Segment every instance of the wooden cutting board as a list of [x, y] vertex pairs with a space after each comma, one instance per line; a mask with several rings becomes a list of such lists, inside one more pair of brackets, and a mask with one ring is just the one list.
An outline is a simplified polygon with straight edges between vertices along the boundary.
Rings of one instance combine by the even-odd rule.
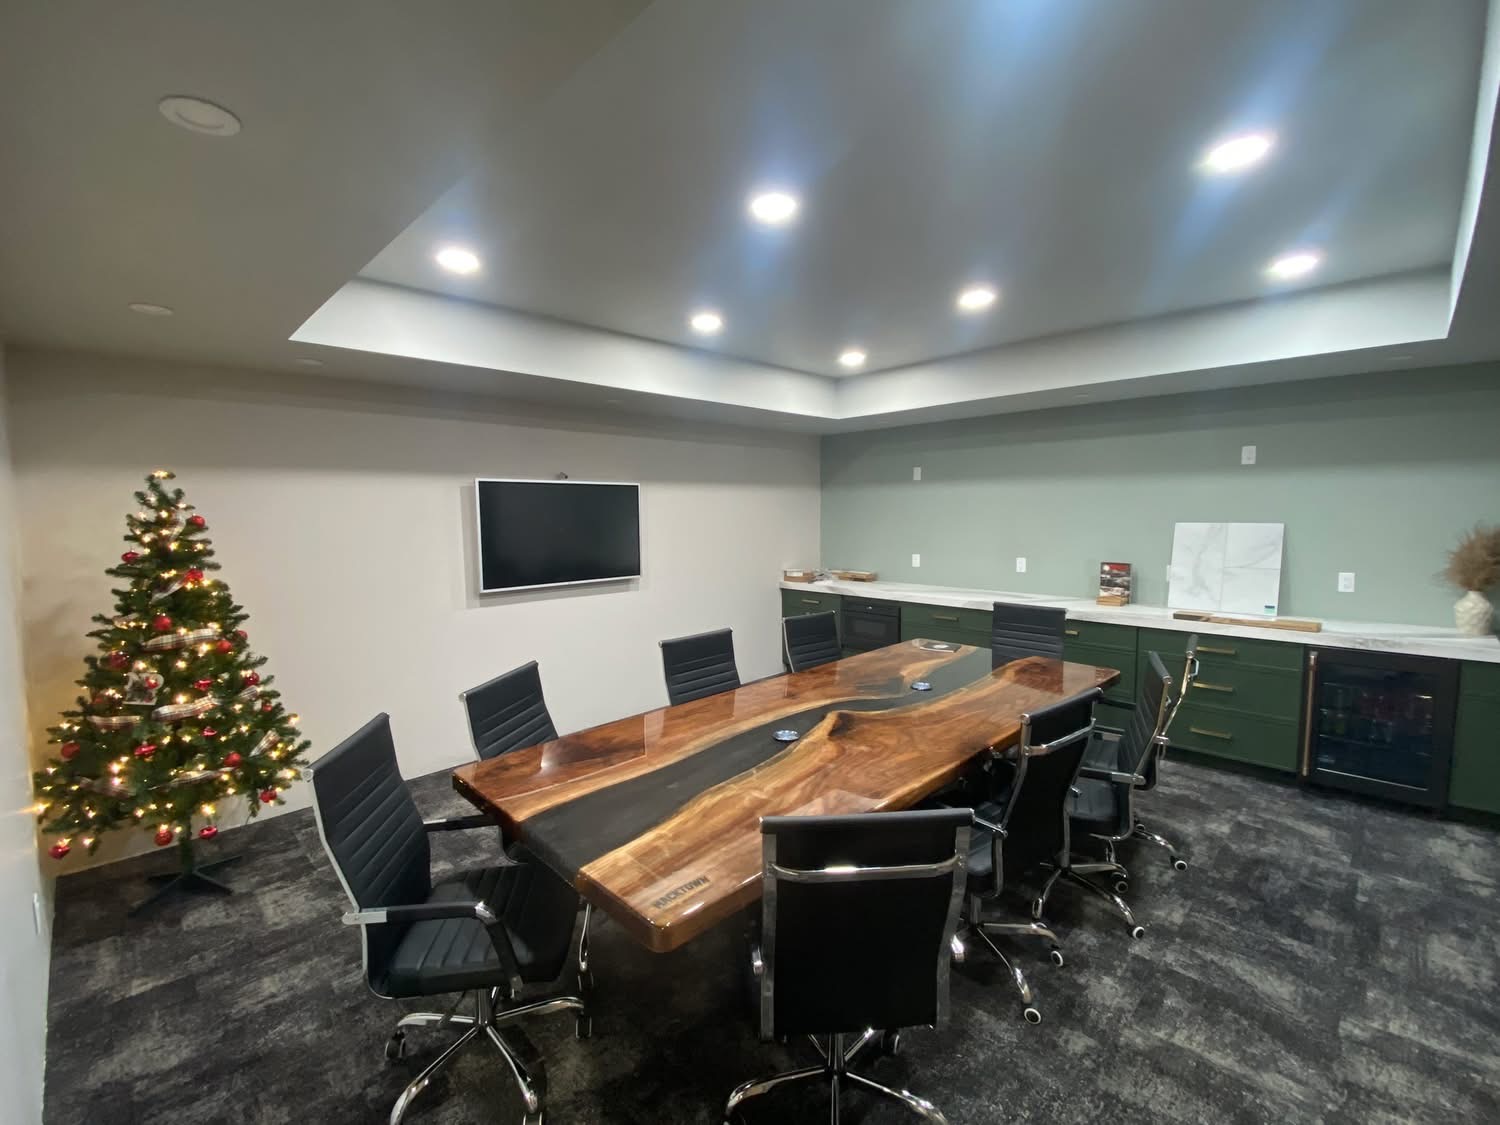
[[1289, 630], [1303, 632], [1322, 632], [1322, 623], [1316, 620], [1283, 618], [1272, 618], [1266, 619], [1217, 615], [1204, 612], [1179, 610], [1173, 613], [1174, 619], [1260, 628]]

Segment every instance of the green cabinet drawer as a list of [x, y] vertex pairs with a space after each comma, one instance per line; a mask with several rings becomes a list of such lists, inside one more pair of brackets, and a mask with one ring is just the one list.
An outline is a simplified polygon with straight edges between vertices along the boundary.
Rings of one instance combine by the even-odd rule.
[[903, 623], [902, 640], [924, 639], [988, 649], [988, 637], [972, 632], [946, 627], [929, 626], [910, 633]]
[[1298, 747], [1298, 722], [1246, 714], [1196, 705], [1191, 699], [1185, 702], [1173, 722], [1170, 732], [1170, 745], [1201, 753], [1289, 772], [1296, 770]]
[[[1299, 721], [1302, 689], [1301, 672], [1236, 665], [1232, 663], [1200, 663], [1200, 673], [1190, 690], [1187, 702], [1209, 707], [1233, 710], [1294, 723]], [[1181, 674], [1181, 670], [1169, 663], [1168, 672], [1175, 678]]]
[[1064, 648], [1064, 659], [1070, 662], [1117, 669], [1120, 673], [1119, 679], [1105, 689], [1104, 700], [1125, 704], [1133, 703], [1135, 699], [1137, 663], [1135, 653], [1084, 644], [1067, 637]]
[[1470, 661], [1461, 665], [1459, 690], [1461, 695], [1486, 697], [1500, 700], [1500, 663], [1486, 663]]
[[[1449, 803], [1455, 806], [1500, 814], [1500, 697], [1490, 698], [1474, 695], [1461, 695], [1458, 708], [1450, 782]], [[1464, 687], [1468, 686], [1468, 670], [1476, 665], [1469, 664], [1464, 667]]]
[[839, 610], [841, 601], [840, 595], [812, 590], [807, 591], [782, 589], [782, 616], [793, 616]]
[[1134, 653], [1137, 647], [1137, 629], [1132, 626], [1069, 619], [1065, 623], [1065, 638], [1068, 643], [1076, 643], [1097, 648], [1117, 649]]
[[[1301, 671], [1303, 661], [1303, 650], [1301, 644], [1203, 634], [1199, 639], [1198, 656], [1203, 666], [1245, 665]], [[1191, 633], [1168, 630], [1140, 629], [1140, 650], [1158, 652], [1170, 671], [1176, 667]]]
[[902, 604], [901, 609], [901, 624], [903, 636], [934, 636], [930, 629], [956, 629], [975, 634], [982, 634], [987, 645], [991, 626], [991, 612], [983, 610], [961, 609], [921, 604]]

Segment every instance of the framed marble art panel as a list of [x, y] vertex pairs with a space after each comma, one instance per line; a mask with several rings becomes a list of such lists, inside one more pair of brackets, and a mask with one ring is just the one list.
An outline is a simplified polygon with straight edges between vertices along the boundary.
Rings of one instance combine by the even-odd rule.
[[1279, 593], [1284, 541], [1284, 525], [1279, 523], [1177, 523], [1174, 527], [1174, 541], [1170, 568], [1168, 608], [1275, 617], [1279, 608]]

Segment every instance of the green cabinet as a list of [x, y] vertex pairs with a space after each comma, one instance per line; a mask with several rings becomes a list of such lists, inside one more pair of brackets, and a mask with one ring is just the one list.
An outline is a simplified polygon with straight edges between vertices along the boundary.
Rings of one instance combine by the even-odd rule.
[[1486, 812], [1500, 814], [1500, 665], [1465, 661], [1460, 670], [1459, 695], [1448, 803], [1454, 806]]
[[[1104, 702], [1126, 705], [1134, 703], [1137, 686], [1137, 628], [1130, 626], [1068, 619], [1064, 629], [1064, 658], [1070, 662], [1117, 669], [1120, 677], [1104, 691]], [[1120, 721], [1117, 713], [1106, 720], [1113, 725], [1119, 725]]]
[[991, 612], [982, 610], [961, 609], [923, 604], [903, 603], [900, 609], [900, 633], [902, 641], [923, 638], [984, 648], [988, 648], [990, 643]]
[[[1201, 635], [1198, 650], [1200, 672], [1169, 732], [1172, 745], [1204, 754], [1289, 772], [1296, 771], [1304, 654], [1301, 644]], [[1174, 682], [1181, 680], [1187, 640], [1191, 633], [1142, 628], [1139, 639], [1139, 665], [1144, 668], [1150, 651], [1158, 654]]]
[[792, 590], [782, 588], [782, 617], [806, 615], [828, 611], [838, 612], [841, 604], [841, 595], [811, 590]]

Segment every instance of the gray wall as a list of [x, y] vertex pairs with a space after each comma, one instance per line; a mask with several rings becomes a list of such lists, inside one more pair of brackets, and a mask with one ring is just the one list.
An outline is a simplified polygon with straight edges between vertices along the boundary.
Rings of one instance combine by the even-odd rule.
[[[822, 558], [825, 565], [873, 569], [891, 580], [1092, 597], [1101, 559], [1134, 563], [1137, 602], [1164, 605], [1173, 526], [1178, 521], [1267, 521], [1287, 524], [1281, 612], [1330, 618], [1452, 625], [1453, 592], [1436, 578], [1448, 547], [1476, 521], [1500, 522], [1500, 364], [1363, 376], [1052, 410], [827, 437], [822, 446]], [[1335, 579], [1341, 569], [1357, 573], [1356, 592], [1338, 594]], [[1241, 446], [1258, 446], [1258, 464], [1241, 467]], [[1028, 558], [1028, 573], [1015, 573], [1015, 557]]]

